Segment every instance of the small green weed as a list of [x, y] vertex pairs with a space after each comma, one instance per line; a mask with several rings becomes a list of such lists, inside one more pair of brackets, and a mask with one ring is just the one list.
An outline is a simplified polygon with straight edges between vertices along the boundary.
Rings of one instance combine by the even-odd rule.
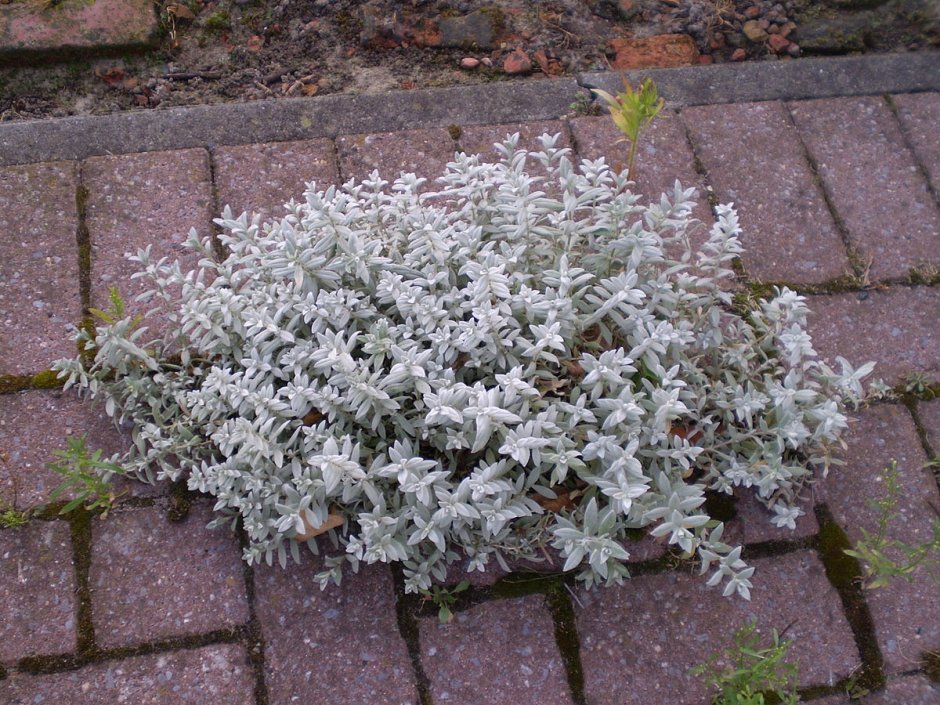
[[633, 180], [636, 154], [640, 135], [659, 114], [665, 105], [664, 99], [659, 97], [655, 84], [648, 78], [635, 91], [623, 77], [625, 91], [614, 96], [602, 90], [594, 89], [592, 91], [606, 102], [614, 123], [630, 143], [627, 166], [629, 179]]
[[65, 504], [59, 513], [66, 514], [81, 506], [90, 511], [102, 509], [102, 516], [106, 516], [121, 493], [115, 493], [110, 481], [110, 475], [124, 473], [120, 465], [102, 459], [102, 450], [98, 449], [90, 453], [86, 446], [86, 437], [69, 437], [66, 450], [54, 451], [54, 455], [62, 459], [62, 463], [52, 463], [49, 467], [65, 479], [50, 494], [50, 503], [66, 493], [74, 493], [75, 497]]
[[451, 588], [437, 585], [433, 585], [430, 589], [422, 592], [424, 599], [432, 602], [439, 608], [438, 613], [439, 620], [441, 624], [446, 624], [451, 622], [453, 618], [451, 607], [456, 603], [458, 594], [466, 590], [471, 586], [469, 580], [462, 580], [455, 586]]
[[785, 660], [791, 642], [781, 641], [781, 636], [774, 629], [770, 646], [762, 647], [756, 624], [754, 620], [734, 634], [734, 645], [717, 655], [712, 656], [707, 662], [692, 669], [692, 675], [704, 677], [708, 685], [716, 691], [712, 699], [713, 705], [763, 705], [770, 702], [777, 702], [783, 705], [795, 705], [800, 702], [795, 690], [798, 679], [798, 670], [796, 665]]
[[[20, 510], [17, 506], [17, 486], [15, 476], [10, 475], [12, 484], [13, 496], [12, 503], [8, 504], [0, 498], [0, 528], [18, 528], [24, 525], [28, 522], [30, 514], [30, 510]], [[8, 455], [4, 452], [0, 450], [0, 464], [6, 465], [8, 461]]]
[[589, 93], [582, 91], [578, 91], [573, 102], [569, 106], [569, 110], [576, 115], [583, 116], [600, 115], [600, 108], [592, 99]]
[[894, 577], [902, 577], [910, 581], [919, 568], [924, 567], [933, 580], [938, 580], [934, 570], [940, 565], [940, 518], [932, 521], [932, 539], [913, 546], [888, 536], [889, 525], [900, 514], [897, 510], [901, 487], [896, 461], [892, 460], [884, 472], [885, 496], [879, 499], [872, 500], [868, 503], [878, 514], [878, 527], [873, 533], [861, 527], [863, 537], [853, 549], [846, 549], [844, 553], [861, 561], [866, 572], [863, 584], [866, 589], [874, 589], [886, 586]]

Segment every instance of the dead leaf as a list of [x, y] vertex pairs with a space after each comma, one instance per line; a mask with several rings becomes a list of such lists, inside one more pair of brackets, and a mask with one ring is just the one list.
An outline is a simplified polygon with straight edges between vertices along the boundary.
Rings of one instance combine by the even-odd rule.
[[186, 5], [179, 3], [172, 3], [165, 6], [166, 12], [180, 19], [195, 20], [196, 17], [192, 10]]
[[310, 426], [320, 422], [324, 417], [322, 413], [315, 409], [313, 409], [307, 413], [303, 418], [302, 416], [302, 421], [305, 426]]
[[249, 39], [246, 44], [246, 49], [251, 52], [255, 53], [259, 52], [264, 45], [265, 41], [263, 37], [259, 35], [252, 35]]
[[95, 71], [95, 75], [112, 87], [120, 86], [124, 81], [126, 77], [125, 71], [119, 67], [112, 67], [105, 70], [99, 69]]
[[563, 360], [563, 363], [568, 372], [569, 376], [577, 380], [584, 376], [584, 370], [579, 361], [575, 359]]
[[415, 81], [408, 79], [401, 81], [401, 88], [405, 90], [411, 90], [416, 89], [417, 85]]
[[567, 510], [574, 509], [577, 505], [574, 500], [583, 493], [578, 489], [570, 490], [567, 489], [557, 494], [556, 498], [552, 499], [536, 493], [531, 493], [528, 497], [547, 512], [557, 513], [563, 510]]
[[302, 518], [304, 526], [304, 532], [298, 534], [294, 537], [298, 541], [306, 541], [327, 532], [332, 529], [342, 526], [345, 520], [340, 514], [329, 513], [326, 519], [321, 526], [315, 528], [310, 525], [305, 518]]
[[301, 89], [303, 94], [306, 96], [313, 96], [317, 94], [319, 87], [316, 83], [311, 84], [304, 84]]

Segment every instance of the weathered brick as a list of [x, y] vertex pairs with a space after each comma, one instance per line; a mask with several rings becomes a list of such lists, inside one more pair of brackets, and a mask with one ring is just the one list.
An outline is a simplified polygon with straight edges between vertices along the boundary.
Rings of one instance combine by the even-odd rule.
[[[84, 183], [88, 189], [87, 220], [92, 245], [91, 294], [93, 306], [108, 309], [108, 290], [116, 285], [128, 305], [127, 310], [134, 312], [146, 311], [152, 306], [133, 302], [134, 297], [150, 287], [149, 283], [130, 278], [139, 268], [127, 260], [125, 253], [136, 254], [138, 250], [150, 244], [153, 262], [165, 256], [171, 261], [179, 259], [185, 268], [194, 268], [199, 258], [183, 246], [192, 227], [203, 237], [210, 234], [214, 207], [212, 201], [208, 153], [200, 149], [145, 153], [91, 158], [86, 161], [83, 170]], [[157, 323], [151, 329], [160, 330], [163, 324]]]
[[[827, 478], [819, 483], [818, 494], [829, 506], [838, 524], [844, 528], [853, 544], [863, 538], [862, 529], [877, 532], [880, 512], [871, 502], [885, 497], [883, 474], [886, 467], [895, 459], [901, 488], [897, 501], [896, 514], [888, 524], [887, 537], [913, 545], [919, 544], [931, 538], [931, 521], [936, 516], [932, 507], [940, 507], [940, 496], [931, 473], [924, 466], [926, 459], [913, 420], [905, 407], [897, 405], [880, 405], [858, 413], [858, 421], [847, 436], [848, 449], [844, 454], [845, 465], [832, 468]], [[885, 658], [886, 668], [891, 674], [910, 669], [923, 650], [940, 648], [940, 603], [936, 599], [936, 586], [922, 569], [910, 583], [898, 578], [885, 587], [869, 591], [866, 595], [874, 621], [879, 646]]]
[[0, 500], [10, 504], [15, 502], [21, 508], [33, 507], [48, 501], [50, 494], [64, 478], [48, 467], [49, 463], [61, 462], [52, 452], [66, 449], [68, 436], [86, 436], [86, 447], [91, 451], [102, 448], [104, 458], [122, 450], [125, 442], [114, 428], [103, 409], [79, 398], [72, 392], [50, 391], [27, 391], [0, 396], [0, 447], [5, 455], [0, 465]]
[[31, 3], [0, 4], [0, 54], [28, 51], [55, 54], [70, 50], [103, 51], [151, 45], [157, 39], [158, 23], [152, 4], [147, 0], [93, 0], [89, 2], [68, 1], [50, 7]]
[[862, 699], [862, 705], [937, 705], [940, 701], [940, 684], [931, 681], [924, 676], [915, 675], [890, 680], [883, 690], [870, 694]]
[[876, 97], [860, 97], [806, 101], [790, 104], [793, 117], [822, 177], [837, 212], [846, 225], [850, 238], [859, 246], [861, 257], [872, 257], [870, 273], [873, 280], [906, 278], [912, 269], [940, 262], [940, 211], [927, 190], [927, 186], [906, 146], [898, 125], [883, 99]]
[[398, 132], [339, 136], [336, 141], [341, 173], [344, 180], [352, 178], [360, 180], [368, 176], [373, 170], [377, 170], [382, 178], [392, 183], [401, 172], [414, 173], [429, 180], [424, 189], [436, 187], [434, 180], [442, 174], [447, 163], [452, 160], [455, 150], [454, 142], [446, 129], [437, 128]]
[[256, 144], [217, 148], [214, 153], [214, 171], [219, 208], [229, 205], [236, 216], [244, 211], [261, 213], [263, 219], [282, 216], [284, 212], [282, 205], [293, 199], [301, 202], [308, 182], [316, 182], [316, 190], [322, 190], [339, 181], [332, 140], [318, 140]]
[[75, 355], [77, 349], [71, 339], [81, 314], [78, 268], [76, 189], [77, 185], [77, 165], [72, 162], [55, 162], [0, 168], [0, 276], [0, 321], [5, 329], [0, 341], [0, 374], [29, 374], [49, 368], [56, 359]]
[[921, 93], [893, 96], [902, 126], [912, 144], [916, 156], [927, 172], [935, 191], [940, 191], [940, 143], [937, 139], [937, 125], [940, 125], [940, 93]]
[[827, 296], [810, 296], [807, 303], [811, 310], [809, 328], [816, 351], [834, 365], [836, 356], [844, 357], [857, 367], [868, 361], [877, 362], [872, 377], [884, 379], [888, 384], [897, 384], [912, 373], [921, 373], [933, 378], [940, 377], [940, 295], [939, 289], [923, 287], [905, 288], [898, 287], [887, 291], [851, 293]]
[[535, 595], [516, 599], [491, 601], [456, 614], [451, 624], [441, 625], [435, 616], [420, 620], [422, 663], [429, 679], [433, 702], [459, 705], [532, 703], [569, 705], [572, 701], [562, 661], [555, 642], [553, 621], [542, 596]]
[[265, 644], [265, 676], [270, 705], [286, 705], [290, 703], [328, 701], [334, 705], [357, 705], [361, 703], [382, 703], [390, 705], [409, 705], [417, 701], [413, 672], [405, 644], [397, 629], [395, 598], [391, 576], [387, 566], [363, 566], [358, 574], [345, 574], [341, 586], [331, 586], [322, 592], [314, 577], [321, 568], [320, 559], [308, 556], [304, 547], [301, 564], [290, 563], [287, 568], [260, 566], [255, 570], [255, 604]]
[[689, 127], [697, 152], [722, 203], [733, 202], [738, 210], [742, 231], [740, 238], [745, 251], [742, 257], [748, 277], [764, 281], [780, 281], [801, 284], [820, 283], [846, 274], [849, 270], [847, 257], [835, 223], [815, 182], [798, 137], [781, 102], [692, 107], [682, 110], [681, 118]]
[[940, 456], [940, 399], [936, 400], [920, 403], [918, 407], [918, 412], [922, 423], [926, 432], [927, 441], [932, 451], [935, 455]]
[[708, 700], [704, 683], [689, 673], [690, 669], [731, 644], [734, 631], [755, 619], [766, 640], [772, 628], [787, 629], [786, 638], [796, 645], [788, 655], [799, 667], [801, 685], [833, 683], [853, 670], [860, 662], [851, 630], [842, 611], [839, 597], [826, 578], [824, 567], [814, 552], [800, 551], [777, 557], [751, 561], [756, 568], [751, 601], [721, 598], [720, 589], [706, 587], [704, 576], [676, 573], [637, 577], [618, 587], [578, 592], [576, 610], [587, 701], [595, 705], [628, 705], [645, 703], [701, 704]]
[[38, 703], [68, 703], [72, 705], [113, 705], [117, 703], [133, 703], [137, 705], [203, 705], [207, 703], [230, 705], [254, 705], [254, 680], [251, 666], [244, 648], [234, 644], [223, 644], [135, 657], [92, 664], [77, 670], [45, 675], [14, 674], [8, 679], [0, 682], [0, 701], [12, 705], [34, 705]]
[[33, 520], [24, 527], [0, 530], [0, 661], [11, 661], [32, 655], [46, 655], [66, 653], [74, 650], [76, 645], [75, 584], [69, 526], [65, 522]]
[[104, 521], [96, 520], [93, 526], [93, 546], [89, 579], [96, 640], [103, 647], [127, 646], [237, 626], [248, 621], [248, 606], [237, 538], [225, 527], [211, 532], [204, 527], [213, 516], [208, 507], [197, 503], [183, 522], [171, 523], [163, 512], [155, 508], [114, 512]]
[[741, 491], [736, 505], [737, 513], [736, 522], [740, 522], [743, 543], [752, 544], [773, 541], [789, 541], [806, 538], [815, 535], [819, 529], [814, 512], [814, 503], [810, 492], [806, 492], [804, 500], [799, 505], [804, 514], [795, 520], [795, 528], [777, 527], [769, 521], [775, 515], [760, 504], [751, 490], [746, 489]]

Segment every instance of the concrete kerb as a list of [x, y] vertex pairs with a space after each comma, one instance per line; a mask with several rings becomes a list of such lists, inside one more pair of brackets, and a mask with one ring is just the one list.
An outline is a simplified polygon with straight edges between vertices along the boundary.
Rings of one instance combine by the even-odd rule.
[[[567, 114], [580, 89], [595, 87], [617, 90], [622, 84], [618, 73], [587, 73], [576, 77], [358, 95], [338, 95], [168, 109], [4, 124], [0, 125], [0, 166], [43, 161], [79, 159], [99, 155], [296, 140], [409, 129], [556, 119]], [[627, 72], [631, 84], [650, 76], [671, 106], [799, 99], [852, 95], [896, 94], [940, 90], [940, 52], [755, 62]]]

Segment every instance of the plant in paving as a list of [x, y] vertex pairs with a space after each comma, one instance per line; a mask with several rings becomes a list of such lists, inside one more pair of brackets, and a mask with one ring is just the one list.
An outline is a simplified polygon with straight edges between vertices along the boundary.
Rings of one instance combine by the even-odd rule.
[[705, 663], [693, 668], [692, 673], [705, 679], [708, 685], [715, 691], [712, 700], [713, 705], [762, 705], [766, 702], [774, 702], [786, 705], [795, 705], [801, 701], [795, 691], [798, 680], [798, 670], [795, 664], [785, 661], [791, 643], [783, 641], [775, 629], [772, 633], [771, 643], [767, 646], [761, 646], [762, 639], [757, 632], [756, 622], [752, 622], [735, 632], [733, 645], [720, 654], [713, 656]]
[[634, 166], [640, 135], [659, 114], [664, 106], [664, 99], [660, 98], [655, 85], [650, 78], [645, 80], [635, 91], [623, 77], [624, 91], [614, 96], [600, 89], [592, 89], [607, 105], [613, 121], [616, 126], [626, 137], [630, 144], [627, 163], [628, 178], [633, 179], [635, 175]]
[[898, 504], [902, 492], [896, 461], [892, 461], [882, 474], [885, 488], [885, 496], [869, 501], [871, 508], [878, 513], [878, 527], [873, 533], [861, 526], [862, 539], [851, 549], [846, 549], [845, 553], [861, 561], [865, 572], [864, 586], [869, 589], [884, 587], [895, 577], [902, 577], [910, 581], [922, 567], [934, 581], [938, 580], [937, 569], [940, 565], [940, 518], [933, 519], [931, 526], [932, 538], [917, 545], [911, 545], [889, 536], [891, 523], [899, 517]]
[[[193, 272], [142, 250], [135, 257], [152, 288], [146, 296], [167, 314], [161, 337], [127, 316], [78, 334], [94, 361], [64, 360], [56, 366], [68, 383], [101, 400], [116, 422], [133, 428], [130, 452], [111, 461], [143, 480], [186, 478], [190, 489], [214, 495], [220, 523], [241, 523], [248, 537], [245, 560], [283, 563], [303, 545], [317, 553], [315, 534], [329, 522], [340, 524], [327, 532], [344, 553], [325, 557], [322, 585], [363, 563], [402, 563], [408, 591], [428, 590], [458, 560], [470, 572], [515, 559], [538, 559], [552, 547], [585, 584], [616, 583], [627, 575], [628, 533], [643, 528], [689, 557], [697, 556], [712, 585], [724, 582], [724, 594], [749, 595], [752, 572], [704, 508], [707, 492], [753, 491], [779, 526], [794, 526], [799, 492], [829, 461], [829, 449], [846, 427], [845, 407], [858, 402], [870, 364], [856, 370], [840, 358], [838, 371], [818, 359], [805, 328], [804, 298], [784, 288], [743, 315], [735, 313], [723, 284], [734, 276], [728, 265], [740, 252], [737, 215], [722, 205], [702, 251], [691, 252], [693, 192], [680, 187], [647, 206], [629, 191], [627, 173], [613, 173], [602, 160], [574, 164], [547, 134], [534, 154], [518, 149], [516, 135], [505, 142], [498, 164], [459, 153], [431, 192], [420, 193], [427, 180], [404, 174], [391, 185], [374, 173], [365, 181], [319, 191], [312, 187], [277, 220], [265, 223], [226, 211], [218, 222], [227, 256], [216, 258], [211, 242], [192, 233], [188, 245], [202, 258]], [[527, 176], [526, 162], [539, 164], [548, 177]]]
[[68, 437], [66, 449], [53, 452], [62, 462], [52, 463], [48, 466], [63, 477], [63, 481], [50, 493], [49, 501], [54, 502], [63, 496], [73, 495], [58, 513], [63, 514], [71, 512], [80, 507], [90, 511], [100, 511], [105, 517], [120, 494], [114, 492], [110, 480], [113, 475], [125, 473], [122, 466], [116, 462], [101, 459], [103, 452], [100, 448], [90, 453], [86, 446], [86, 437]]

